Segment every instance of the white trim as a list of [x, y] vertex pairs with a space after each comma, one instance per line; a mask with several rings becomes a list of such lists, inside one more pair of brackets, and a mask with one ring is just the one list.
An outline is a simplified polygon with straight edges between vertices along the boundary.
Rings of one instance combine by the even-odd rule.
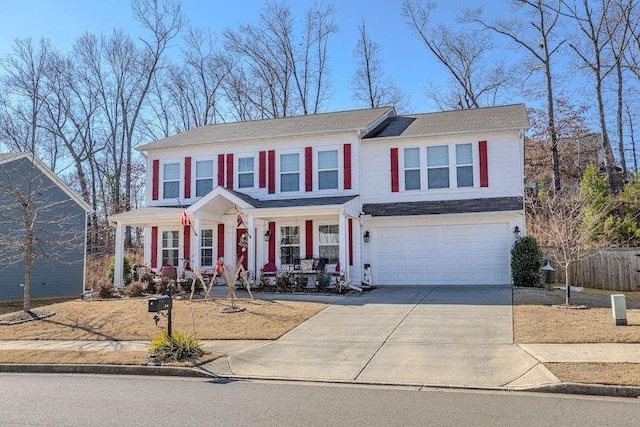
[[25, 152], [5, 154], [0, 157], [0, 165], [18, 160], [22, 158], [26, 158], [29, 160], [60, 188], [82, 208], [88, 213], [94, 212], [91, 206], [87, 203], [79, 196], [51, 170], [39, 160], [36, 156], [31, 153]]
[[253, 208], [253, 206], [241, 199], [230, 191], [223, 187], [217, 186], [209, 193], [205, 196], [189, 207], [186, 211], [189, 216], [195, 216], [196, 212], [201, 209], [205, 206], [216, 197], [220, 196], [225, 198], [237, 206], [242, 209], [248, 209]]

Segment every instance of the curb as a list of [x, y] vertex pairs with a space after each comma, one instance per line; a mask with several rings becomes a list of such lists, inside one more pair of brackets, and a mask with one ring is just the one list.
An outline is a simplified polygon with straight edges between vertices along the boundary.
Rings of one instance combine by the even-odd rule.
[[621, 386], [594, 384], [573, 383], [569, 382], [519, 389], [499, 387], [452, 386], [441, 384], [414, 384], [344, 381], [336, 381], [305, 379], [277, 378], [233, 375], [220, 375], [198, 368], [159, 366], [105, 365], [71, 365], [65, 364], [56, 365], [0, 364], [0, 373], [47, 373], [78, 374], [127, 375], [203, 378], [215, 378], [237, 380], [251, 380], [281, 382], [289, 382], [365, 386], [380, 386], [406, 388], [431, 389], [442, 389], [502, 391], [513, 392], [537, 392], [544, 393], [601, 396], [629, 398], [640, 398], [640, 386]]
[[595, 384], [591, 384], [567, 382], [523, 389], [522, 391], [533, 392], [539, 392], [561, 394], [572, 394], [630, 398], [640, 398], [640, 387], [636, 386], [622, 386]]
[[126, 375], [157, 376], [184, 377], [209, 378], [215, 378], [215, 375], [206, 371], [196, 368], [164, 366], [144, 366], [122, 365], [76, 365], [62, 364], [58, 365], [48, 364], [0, 364], [0, 373], [64, 373], [87, 374]]

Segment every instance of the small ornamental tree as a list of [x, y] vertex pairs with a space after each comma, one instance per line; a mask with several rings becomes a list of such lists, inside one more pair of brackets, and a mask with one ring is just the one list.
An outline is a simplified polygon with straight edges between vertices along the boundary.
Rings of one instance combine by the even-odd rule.
[[543, 254], [535, 238], [527, 236], [528, 237], [519, 238], [515, 243], [511, 251], [511, 266], [513, 281], [514, 285], [532, 287], [541, 285], [542, 279]]

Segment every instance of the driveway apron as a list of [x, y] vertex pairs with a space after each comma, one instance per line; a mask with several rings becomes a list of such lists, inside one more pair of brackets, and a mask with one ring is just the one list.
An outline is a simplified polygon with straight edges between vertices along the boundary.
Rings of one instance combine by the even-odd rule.
[[509, 287], [417, 287], [385, 287], [361, 294], [351, 295], [332, 305], [292, 330], [276, 341], [212, 362], [211, 368], [218, 373], [252, 377], [373, 383], [491, 387], [502, 387], [536, 370], [537, 361], [523, 350], [513, 344], [511, 291]]

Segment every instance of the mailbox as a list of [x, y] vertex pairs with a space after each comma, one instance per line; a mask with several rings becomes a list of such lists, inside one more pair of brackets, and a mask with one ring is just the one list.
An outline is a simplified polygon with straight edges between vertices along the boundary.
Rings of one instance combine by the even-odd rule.
[[171, 310], [172, 306], [172, 298], [168, 296], [162, 296], [160, 297], [155, 297], [149, 298], [148, 303], [148, 312], [157, 312], [165, 310]]

